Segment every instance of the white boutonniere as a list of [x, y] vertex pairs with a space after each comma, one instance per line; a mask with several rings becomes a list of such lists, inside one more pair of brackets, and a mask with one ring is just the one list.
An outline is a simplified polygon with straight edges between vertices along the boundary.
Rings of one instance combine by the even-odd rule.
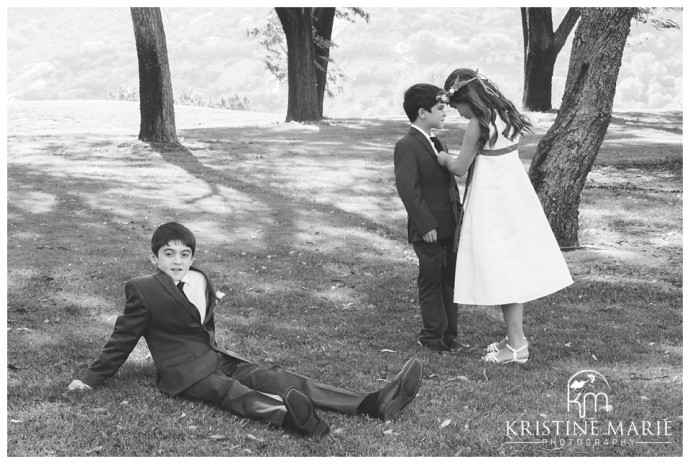
[[220, 300], [226, 295], [223, 292], [217, 291], [216, 292], [216, 297], [219, 301]]

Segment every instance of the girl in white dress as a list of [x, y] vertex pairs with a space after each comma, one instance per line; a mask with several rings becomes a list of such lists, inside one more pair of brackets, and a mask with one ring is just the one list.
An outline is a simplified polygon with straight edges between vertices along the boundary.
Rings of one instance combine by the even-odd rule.
[[497, 86], [476, 71], [469, 69], [457, 69], [450, 74], [445, 83], [445, 91], [437, 97], [457, 110], [461, 116], [469, 120], [459, 155], [455, 157], [443, 151], [438, 156], [438, 161], [456, 176], [468, 175], [468, 186], [464, 203], [464, 213], [458, 248], [454, 297], [455, 303], [481, 305], [501, 305], [508, 335], [505, 339], [488, 345], [484, 361], [495, 363], [526, 362], [529, 356], [528, 344], [523, 331], [523, 303], [553, 293], [573, 283], [565, 261], [517, 151], [520, 134], [530, 130], [530, 123], [500, 91]]

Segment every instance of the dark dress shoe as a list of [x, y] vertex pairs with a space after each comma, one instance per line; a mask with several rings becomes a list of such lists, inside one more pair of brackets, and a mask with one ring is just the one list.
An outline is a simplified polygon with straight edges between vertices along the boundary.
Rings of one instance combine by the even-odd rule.
[[418, 340], [418, 343], [421, 347], [429, 349], [438, 353], [446, 352], [450, 352], [451, 348], [444, 343], [442, 342], [429, 343]]
[[455, 339], [447, 339], [449, 340], [444, 340], [443, 342], [451, 351], [455, 351], [460, 349], [460, 345], [457, 343]]
[[376, 415], [381, 419], [385, 421], [397, 417], [401, 412], [415, 397], [420, 387], [422, 376], [422, 364], [420, 360], [416, 358], [410, 358], [398, 375], [386, 386], [379, 392], [376, 404]]
[[327, 423], [320, 419], [316, 414], [313, 403], [309, 397], [299, 390], [293, 387], [289, 389], [283, 397], [283, 401], [287, 409], [287, 413], [283, 422], [283, 426], [302, 435], [323, 436], [329, 433], [330, 429]]

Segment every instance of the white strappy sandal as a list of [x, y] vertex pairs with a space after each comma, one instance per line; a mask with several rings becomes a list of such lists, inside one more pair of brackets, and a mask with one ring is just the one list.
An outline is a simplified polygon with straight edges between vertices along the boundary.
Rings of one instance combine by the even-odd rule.
[[[504, 339], [499, 342], [494, 342], [490, 344], [486, 347], [486, 352], [489, 353], [494, 353], [499, 351], [504, 348], [507, 344], [508, 338], [506, 335], [505, 339]], [[523, 339], [527, 344], [527, 340], [526, 337], [523, 337]]]
[[497, 354], [499, 352], [492, 352], [485, 355], [483, 359], [486, 362], [498, 364], [516, 363], [523, 364], [527, 362], [529, 358], [529, 354], [523, 358], [518, 358], [518, 354], [519, 352], [527, 349], [529, 343], [525, 343], [521, 348], [515, 349], [506, 343], [505, 349], [511, 350], [512, 354], [512, 358], [507, 360], [502, 361], [498, 359]]

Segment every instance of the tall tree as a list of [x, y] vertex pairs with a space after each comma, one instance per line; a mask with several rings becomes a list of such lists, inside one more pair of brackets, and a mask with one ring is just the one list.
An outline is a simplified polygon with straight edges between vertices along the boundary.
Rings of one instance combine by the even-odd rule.
[[612, 107], [625, 43], [630, 31], [631, 20], [637, 13], [637, 8], [587, 8], [582, 10], [582, 16], [574, 37], [564, 97], [554, 124], [540, 141], [529, 170], [529, 175], [543, 206], [557, 240], [561, 247], [578, 247], [578, 218], [581, 193], [610, 123]]
[[138, 58], [140, 107], [141, 118], [139, 139], [152, 142], [177, 143], [172, 88], [168, 59], [166, 40], [160, 8], [131, 8], [131, 13], [133, 24]]
[[330, 53], [332, 33], [335, 16], [336, 8], [332, 7], [318, 7], [313, 9], [312, 17], [314, 30], [314, 45], [315, 65], [319, 119], [323, 119], [323, 105], [324, 97], [327, 81], [328, 67], [330, 60]]
[[362, 18], [368, 23], [370, 18], [369, 14], [361, 8], [357, 7], [349, 7], [345, 8], [313, 8], [312, 17], [314, 28], [314, 38], [316, 69], [316, 75], [319, 104], [319, 115], [323, 117], [323, 109], [324, 93], [332, 97], [338, 92], [334, 87], [338, 87], [343, 78], [343, 74], [338, 70], [332, 70], [329, 66], [333, 61], [330, 57], [330, 51], [332, 47], [336, 46], [332, 39], [332, 35], [334, 19], [343, 19], [349, 22], [355, 22], [356, 18]]
[[318, 108], [318, 101], [316, 77], [316, 67], [314, 59], [312, 20], [312, 7], [275, 7], [276, 12], [279, 18], [286, 37], [288, 62], [287, 72], [288, 78], [288, 104], [286, 122], [295, 121], [301, 122], [310, 121], [316, 121], [321, 119]]
[[552, 8], [529, 8], [521, 7], [524, 50], [524, 78], [523, 107], [528, 110], [541, 112], [550, 110], [552, 106], [552, 81], [555, 64], [557, 57], [580, 16], [580, 8], [569, 8], [557, 30], [553, 32]]
[[[342, 71], [334, 64], [330, 54], [331, 48], [337, 46], [332, 40], [332, 33], [335, 19], [343, 19], [352, 23], [358, 18], [362, 18], [369, 22], [369, 15], [362, 8], [348, 7], [346, 8], [311, 8], [312, 30], [317, 91], [319, 119], [323, 118], [324, 113], [323, 109], [324, 95], [333, 96], [338, 93], [341, 83], [344, 78]], [[287, 78], [288, 74], [285, 64], [287, 60], [287, 53], [286, 34], [277, 13], [277, 7], [269, 16], [267, 21], [264, 25], [247, 30], [248, 36], [256, 38], [266, 51], [264, 62], [267, 69], [281, 82]]]

